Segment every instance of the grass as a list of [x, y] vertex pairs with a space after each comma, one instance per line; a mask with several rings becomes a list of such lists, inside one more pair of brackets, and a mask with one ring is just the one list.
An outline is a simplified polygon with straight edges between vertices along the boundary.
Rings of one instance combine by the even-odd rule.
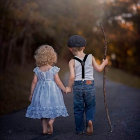
[[132, 87], [139, 88], [140, 88], [140, 77], [133, 75], [125, 71], [111, 67], [107, 72], [107, 78], [113, 81], [127, 85]]
[[29, 104], [28, 98], [30, 91], [30, 86], [33, 74], [31, 68], [29, 67], [24, 68], [16, 67], [12, 67], [8, 72], [1, 74], [0, 75], [0, 115], [1, 115], [15, 111], [23, 108]]

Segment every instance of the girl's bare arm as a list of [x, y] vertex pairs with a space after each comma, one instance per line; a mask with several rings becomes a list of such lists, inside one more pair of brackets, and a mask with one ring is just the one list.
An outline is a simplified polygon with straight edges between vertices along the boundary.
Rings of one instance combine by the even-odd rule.
[[61, 80], [60, 79], [59, 75], [57, 74], [59, 73], [55, 74], [54, 78], [56, 83], [63, 91], [64, 93], [66, 90], [66, 89]]
[[106, 60], [103, 59], [103, 62], [99, 65], [97, 63], [94, 57], [94, 55], [92, 59], [93, 67], [99, 72], [103, 71], [104, 67], [108, 64], [108, 59], [104, 59]]
[[29, 101], [31, 101], [34, 89], [36, 85], [37, 81], [37, 77], [34, 73], [34, 75], [31, 86], [31, 95], [30, 93]]

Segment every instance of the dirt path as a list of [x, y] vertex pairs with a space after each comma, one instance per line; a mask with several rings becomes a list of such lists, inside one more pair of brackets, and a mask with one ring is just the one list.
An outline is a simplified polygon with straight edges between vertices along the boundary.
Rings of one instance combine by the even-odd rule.
[[[42, 130], [40, 120], [36, 120], [25, 118], [25, 113], [26, 109], [10, 114], [6, 115], [0, 117], [0, 140], [47, 140], [45, 139], [54, 140], [109, 140], [140, 140], [140, 89], [133, 88], [120, 84], [111, 81], [107, 81], [107, 86], [106, 84], [107, 92], [107, 99], [109, 107], [110, 116], [112, 121], [113, 127], [114, 128], [112, 133], [108, 132], [109, 128], [106, 118], [104, 106], [103, 102], [102, 81], [102, 76], [97, 73], [95, 76], [96, 94], [96, 121], [94, 125], [95, 126], [94, 135], [92, 136], [85, 136], [87, 135], [77, 136], [75, 133], [73, 111], [73, 107], [72, 100], [73, 94], [64, 95], [65, 103], [67, 107], [69, 113], [69, 117], [65, 118], [57, 118], [54, 127], [55, 128], [53, 136], [42, 136], [41, 133]], [[66, 74], [64, 81], [68, 80], [68, 74]]]

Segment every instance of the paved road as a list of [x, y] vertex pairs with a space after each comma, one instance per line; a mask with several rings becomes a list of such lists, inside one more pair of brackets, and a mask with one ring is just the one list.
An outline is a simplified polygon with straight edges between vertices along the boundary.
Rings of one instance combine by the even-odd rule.
[[[0, 117], [0, 140], [48, 140], [46, 139], [53, 140], [108, 140], [140, 140], [140, 89], [133, 88], [117, 83], [111, 81], [107, 81], [107, 86], [106, 84], [107, 92], [107, 99], [109, 107], [110, 116], [112, 121], [113, 127], [113, 133], [108, 132], [109, 128], [106, 118], [104, 106], [103, 102], [102, 81], [102, 76], [98, 74], [95, 75], [96, 87], [96, 121], [94, 125], [95, 127], [93, 136], [85, 136], [87, 135], [78, 136], [75, 134], [74, 127], [73, 107], [72, 100], [72, 94], [64, 95], [65, 103], [67, 107], [69, 113], [69, 117], [65, 118], [57, 118], [53, 128], [55, 128], [53, 136], [42, 136], [41, 133], [42, 129], [41, 125], [40, 120], [36, 120], [25, 118], [25, 113], [26, 109], [6, 115]], [[68, 76], [66, 73], [65, 80], [66, 80]]]

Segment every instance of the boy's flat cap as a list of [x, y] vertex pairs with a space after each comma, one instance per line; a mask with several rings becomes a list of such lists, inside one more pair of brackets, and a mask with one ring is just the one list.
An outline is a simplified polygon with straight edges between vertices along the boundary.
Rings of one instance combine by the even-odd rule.
[[86, 40], [81, 36], [78, 35], [74, 35], [70, 37], [67, 43], [67, 46], [71, 48], [74, 47], [85, 47], [86, 45]]

